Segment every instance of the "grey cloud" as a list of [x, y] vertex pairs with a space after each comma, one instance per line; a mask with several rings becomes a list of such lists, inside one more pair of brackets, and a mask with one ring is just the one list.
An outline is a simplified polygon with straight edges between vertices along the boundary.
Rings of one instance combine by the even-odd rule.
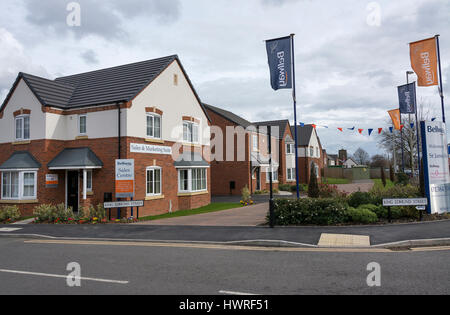
[[99, 62], [97, 54], [91, 49], [89, 49], [80, 54], [80, 55], [84, 61], [88, 64], [98, 64]]

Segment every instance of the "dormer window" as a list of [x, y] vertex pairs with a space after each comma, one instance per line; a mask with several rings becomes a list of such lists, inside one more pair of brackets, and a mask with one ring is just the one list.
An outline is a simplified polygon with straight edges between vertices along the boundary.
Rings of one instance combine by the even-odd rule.
[[20, 115], [15, 118], [15, 140], [18, 141], [29, 140], [30, 138], [30, 116], [28, 115]]
[[80, 115], [78, 121], [78, 127], [79, 135], [86, 135], [87, 133], [87, 115]]

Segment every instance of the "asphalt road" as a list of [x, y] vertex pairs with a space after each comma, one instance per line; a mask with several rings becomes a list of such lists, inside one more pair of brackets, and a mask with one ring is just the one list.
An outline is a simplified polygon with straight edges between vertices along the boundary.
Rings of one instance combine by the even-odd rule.
[[[270, 295], [286, 294], [290, 295], [311, 294], [450, 294], [450, 250], [415, 252], [377, 252], [355, 253], [329, 252], [310, 252], [266, 249], [250, 250], [252, 249], [194, 248], [175, 246], [135, 246], [52, 244], [25, 243], [23, 239], [0, 237], [0, 294], [154, 294], [209, 295], [226, 291]], [[126, 281], [128, 283], [115, 283], [81, 280], [81, 287], [68, 287], [65, 278], [56, 278], [45, 275], [19, 274], [10, 272], [31, 272], [65, 276], [69, 273], [65, 268], [69, 262], [78, 262], [81, 267], [81, 276], [106, 280]], [[368, 274], [367, 265], [372, 262], [378, 262], [381, 267], [381, 287], [369, 287], [366, 282]]]

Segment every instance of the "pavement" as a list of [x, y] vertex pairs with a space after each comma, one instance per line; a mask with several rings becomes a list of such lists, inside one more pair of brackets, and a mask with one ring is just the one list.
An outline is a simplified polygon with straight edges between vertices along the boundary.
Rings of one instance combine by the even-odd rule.
[[374, 184], [375, 183], [371, 180], [356, 180], [349, 184], [340, 184], [336, 185], [338, 190], [349, 194], [359, 191], [364, 192], [368, 192], [373, 188]]
[[[14, 238], [0, 238], [0, 252], [8, 254], [0, 255], [0, 295], [26, 294], [89, 295], [144, 295], [189, 295], [189, 301], [208, 301], [209, 295], [224, 295], [214, 304], [215, 310], [223, 310], [223, 302], [231, 298], [225, 295], [248, 294], [275, 295], [306, 295], [315, 294], [326, 295], [359, 294], [370, 295], [393, 294], [433, 294], [446, 295], [450, 293], [450, 269], [446, 268], [450, 259], [450, 248], [418, 249], [411, 251], [368, 250], [364, 251], [314, 250], [295, 248], [276, 249], [270, 248], [245, 248], [182, 244], [103, 243], [83, 243], [75, 241], [62, 241], [58, 243], [51, 241]], [[80, 272], [80, 286], [69, 286], [67, 281], [72, 279], [75, 265]], [[166, 311], [179, 311], [179, 302], [171, 300], [163, 305]], [[270, 308], [277, 310], [280, 306], [270, 299]], [[380, 279], [377, 285], [371, 287], [374, 279]]]
[[22, 225], [0, 225], [0, 237], [14, 237], [59, 238], [88, 239], [139, 240], [214, 243], [221, 243], [226, 244], [233, 243], [246, 245], [251, 244], [265, 244], [282, 246], [283, 244], [293, 246], [318, 246], [322, 234], [352, 235], [369, 236], [371, 246], [384, 246], [388, 243], [404, 242], [412, 240], [422, 240], [426, 239], [437, 240], [435, 244], [446, 244], [450, 239], [450, 220], [442, 221], [403, 224], [363, 226], [323, 227], [276, 227], [272, 229], [265, 226], [254, 227], [234, 226], [196, 226], [136, 225], [116, 224], [102, 225], [38, 225], [34, 224]]
[[261, 203], [255, 205], [220, 211], [194, 215], [157, 220], [140, 222], [135, 224], [146, 225], [165, 225], [188, 226], [256, 226], [264, 224], [266, 221], [266, 217], [269, 207], [269, 203]]

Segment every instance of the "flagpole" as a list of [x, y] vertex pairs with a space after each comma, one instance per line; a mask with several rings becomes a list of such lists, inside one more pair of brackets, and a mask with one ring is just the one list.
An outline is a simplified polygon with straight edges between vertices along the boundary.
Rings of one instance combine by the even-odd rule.
[[446, 122], [445, 115], [444, 96], [442, 78], [442, 73], [441, 64], [440, 51], [439, 36], [441, 35], [435, 35], [437, 46], [438, 61], [439, 71], [440, 88], [440, 92], [442, 111], [443, 123], [445, 124]]
[[294, 108], [295, 140], [295, 154], [296, 176], [296, 185], [297, 199], [301, 198], [300, 197], [299, 182], [299, 178], [298, 155], [298, 147], [297, 124], [297, 109], [296, 92], [295, 69], [295, 61], [294, 42], [294, 38], [295, 34], [291, 33], [293, 34], [290, 34], [291, 42], [291, 58], [292, 66], [291, 64], [292, 72], [292, 80], [293, 90], [292, 94], [293, 98]]
[[[418, 113], [417, 102], [416, 91], [414, 94], [415, 100], [414, 98], [415, 108], [416, 127], [417, 139], [417, 151], [418, 169], [418, 177], [420, 178], [421, 167], [420, 156], [420, 150], [419, 131]], [[416, 90], [415, 83], [414, 84], [414, 90]]]

